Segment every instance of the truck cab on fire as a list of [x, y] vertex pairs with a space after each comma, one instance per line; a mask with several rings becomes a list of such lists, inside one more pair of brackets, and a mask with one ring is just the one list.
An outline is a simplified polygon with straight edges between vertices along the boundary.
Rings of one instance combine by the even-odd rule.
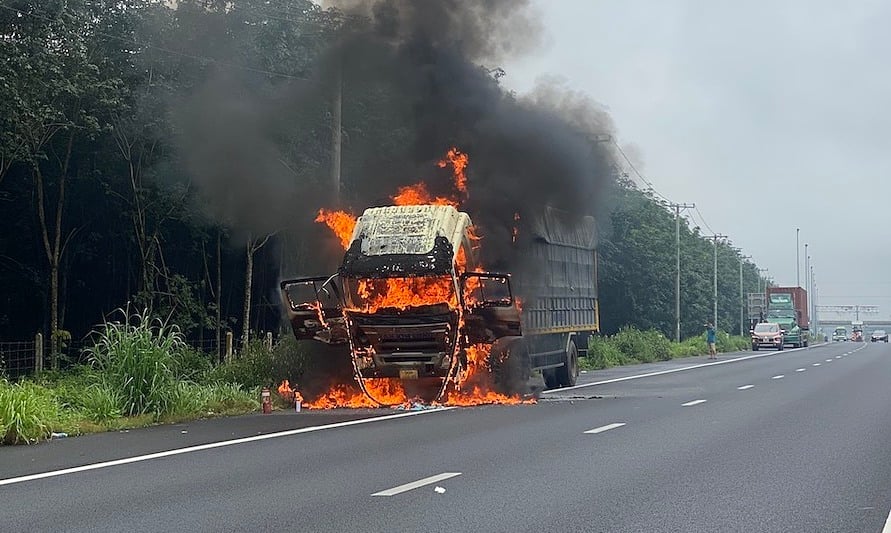
[[[560, 226], [560, 214], [547, 213], [535, 232], [544, 235], [531, 243], [528, 256], [538, 261], [538, 279], [520, 286], [535, 297], [525, 300], [522, 314], [514, 294], [511, 275], [484, 271], [479, 265], [470, 216], [448, 205], [370, 207], [358, 219], [340, 268], [334, 276], [292, 279], [281, 282], [283, 300], [295, 338], [342, 345], [350, 354], [356, 380], [385, 377], [405, 380], [440, 379], [439, 399], [450, 382], [471, 364], [467, 355], [481, 349], [488, 353], [488, 366], [504, 380], [521, 380], [534, 370], [540, 370], [548, 386], [572, 386], [578, 374], [579, 342], [587, 343], [587, 335], [598, 330], [593, 219], [583, 217], [581, 229]], [[575, 262], [573, 279], [568, 279], [563, 261]], [[574, 310], [560, 308], [571, 303], [560, 292], [565, 288]], [[565, 279], [546, 279], [549, 273]]]

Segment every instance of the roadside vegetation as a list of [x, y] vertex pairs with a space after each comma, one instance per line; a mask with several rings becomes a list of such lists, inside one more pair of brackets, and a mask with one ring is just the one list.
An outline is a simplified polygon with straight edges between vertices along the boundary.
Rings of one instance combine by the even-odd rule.
[[[632, 364], [647, 363], [685, 357], [706, 355], [708, 350], [704, 335], [689, 338], [679, 343], [671, 341], [660, 332], [654, 329], [642, 330], [632, 327], [623, 327], [616, 335], [606, 336], [593, 336], [589, 338], [588, 355], [580, 359], [580, 368], [594, 370]], [[750, 337], [732, 336], [722, 331], [718, 331], [716, 348], [720, 352], [744, 351], [750, 348]]]
[[32, 443], [59, 434], [73, 435], [175, 422], [191, 419], [248, 413], [259, 409], [260, 390], [300, 371], [303, 359], [293, 338], [287, 337], [270, 351], [262, 342], [251, 342], [237, 360], [227, 364], [215, 364], [208, 355], [197, 352], [189, 347], [177, 327], [149, 317], [147, 312], [129, 314], [119, 309], [115, 315], [94, 333], [94, 344], [85, 351], [86, 362], [64, 371], [45, 372], [40, 377], [16, 382], [0, 379], [0, 444]]

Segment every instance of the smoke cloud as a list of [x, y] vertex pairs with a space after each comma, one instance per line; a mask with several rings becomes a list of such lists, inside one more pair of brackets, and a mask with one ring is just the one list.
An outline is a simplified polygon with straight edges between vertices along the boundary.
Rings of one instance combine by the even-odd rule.
[[[321, 238], [320, 229], [308, 230], [319, 207], [346, 207], [358, 214], [367, 207], [387, 204], [398, 187], [424, 180], [433, 194], [453, 191], [450, 171], [434, 165], [452, 145], [469, 154], [468, 199], [463, 205], [483, 237], [482, 260], [488, 268], [507, 269], [517, 267], [511, 238], [517, 214], [522, 228], [548, 205], [578, 214], [595, 214], [603, 187], [615, 179], [614, 157], [609, 144], [594, 142], [593, 137], [612, 133], [613, 125], [607, 113], [592, 100], [550, 81], [525, 98], [516, 97], [499, 85], [497, 67], [505, 60], [529, 51], [540, 42], [541, 27], [527, 0], [343, 0], [329, 3], [346, 15], [341, 37], [308, 68], [312, 82], [285, 84], [259, 97], [245, 82], [219, 78], [186, 103], [183, 118], [189, 164], [207, 199], [208, 209], [218, 218], [255, 233], [289, 227], [312, 239]], [[288, 148], [289, 130], [311, 129], [312, 119], [330, 113], [332, 96], [339, 86], [343, 96], [343, 160], [341, 206], [332, 205], [330, 190], [330, 131], [302, 131], [298, 143]], [[301, 265], [312, 273], [323, 264], [329, 269], [331, 258], [318, 258], [317, 264]]]

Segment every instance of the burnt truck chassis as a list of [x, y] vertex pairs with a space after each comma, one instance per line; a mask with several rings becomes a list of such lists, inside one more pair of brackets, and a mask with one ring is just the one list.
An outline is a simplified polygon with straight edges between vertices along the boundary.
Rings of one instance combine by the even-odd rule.
[[[448, 239], [438, 234], [427, 254], [393, 253], [370, 255], [362, 252], [365, 235], [357, 231], [335, 276], [283, 280], [280, 285], [288, 317], [296, 338], [343, 346], [351, 358], [354, 378], [369, 398], [363, 379], [378, 377], [398, 377], [404, 381], [431, 378], [443, 380], [435, 400], [439, 400], [468, 363], [466, 349], [477, 344], [490, 345], [488, 366], [496, 376], [496, 386], [508, 387], [528, 379], [534, 371], [540, 371], [547, 388], [574, 386], [579, 372], [578, 356], [586, 352], [588, 336], [599, 332], [599, 313], [597, 297], [597, 262], [593, 219], [586, 217], [583, 225], [566, 225], [554, 210], [546, 211], [528, 251], [530, 259], [541, 268], [535, 285], [523, 285], [521, 293], [534, 295], [521, 312], [511, 290], [511, 276], [492, 272], [457, 272], [454, 247]], [[350, 279], [421, 278], [433, 276], [449, 277], [457, 298], [457, 306], [442, 304], [400, 309], [379, 309], [373, 313], [362, 313], [347, 306], [348, 283]], [[295, 299], [295, 291], [303, 295]]]
[[[364, 379], [386, 377], [407, 380], [441, 379], [434, 401], [440, 400], [468, 362], [465, 349], [474, 345], [489, 345], [489, 367], [495, 375], [495, 384], [502, 393], [517, 393], [517, 383], [525, 383], [535, 370], [541, 372], [547, 388], [574, 386], [578, 375], [579, 343], [587, 343], [587, 332], [567, 331], [523, 335], [519, 310], [510, 291], [510, 276], [501, 273], [475, 272], [462, 274], [458, 280], [460, 309], [443, 310], [442, 306], [428, 306], [401, 311], [363, 313], [323, 304], [332, 297], [341, 302], [343, 290], [337, 276], [291, 279], [280, 282], [292, 329], [297, 340], [310, 339], [327, 344], [340, 345], [349, 353], [354, 378], [364, 393], [379, 404], [384, 405], [365, 389]], [[468, 280], [474, 278], [484, 283], [500, 283], [507, 292], [503, 298], [483, 299], [468, 306], [464, 289]], [[292, 288], [311, 283], [317, 302], [296, 302], [292, 297]], [[457, 327], [463, 316], [463, 327]]]

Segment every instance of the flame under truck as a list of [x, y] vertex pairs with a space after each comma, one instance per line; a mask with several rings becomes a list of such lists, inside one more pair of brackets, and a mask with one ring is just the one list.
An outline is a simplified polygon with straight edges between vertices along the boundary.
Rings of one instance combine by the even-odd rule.
[[[579, 371], [578, 356], [586, 350], [588, 336], [599, 331], [597, 287], [596, 229], [593, 217], [574, 217], [549, 207], [530, 227], [531, 239], [524, 240], [522, 276], [483, 271], [477, 260], [477, 242], [469, 215], [447, 205], [369, 207], [358, 219], [340, 267], [333, 276], [292, 279], [281, 281], [282, 297], [295, 338], [342, 346], [349, 351], [354, 377], [361, 386], [365, 378], [398, 378], [404, 381], [436, 379], [438, 400], [468, 362], [468, 350], [480, 346], [489, 351], [489, 366], [498, 383], [525, 382], [533, 371], [540, 371], [548, 388], [574, 385]], [[522, 298], [522, 311], [515, 292]]]

